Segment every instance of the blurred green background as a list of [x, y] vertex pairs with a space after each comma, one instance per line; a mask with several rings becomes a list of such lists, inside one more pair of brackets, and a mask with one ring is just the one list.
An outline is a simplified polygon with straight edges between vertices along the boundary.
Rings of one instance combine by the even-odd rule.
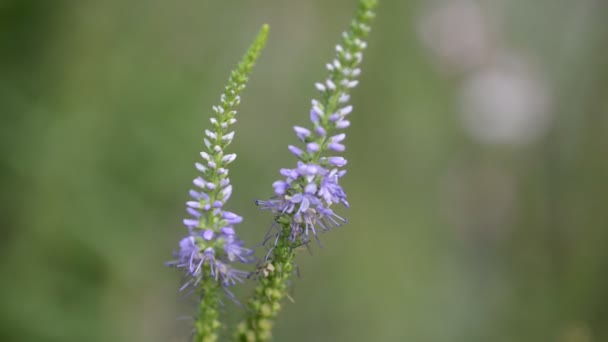
[[[350, 219], [345, 227], [323, 236], [324, 247], [297, 256], [301, 275], [291, 292], [297, 303], [287, 302], [275, 330], [276, 341], [535, 341], [581, 342], [608, 341], [608, 45], [607, 2], [596, 0], [542, 0], [434, 1], [384, 0], [381, 5], [366, 54], [361, 85], [353, 93], [355, 111], [347, 138], [349, 173], [344, 182], [353, 209], [341, 212]], [[0, 341], [181, 341], [187, 339], [193, 304], [179, 295], [180, 272], [164, 267], [183, 232], [181, 221], [205, 125], [229, 73], [263, 22], [271, 24], [271, 37], [243, 98], [233, 150], [240, 156], [231, 171], [235, 191], [229, 207], [246, 218], [239, 231], [250, 246], [260, 241], [272, 221], [267, 212], [258, 212], [252, 199], [269, 197], [280, 168], [295, 164], [285, 146], [295, 141], [290, 126], [306, 124], [310, 99], [316, 95], [312, 84], [326, 75], [323, 66], [355, 8], [355, 0], [139, 1], [64, 1], [5, 0], [0, 3], [0, 275]], [[241, 310], [227, 302], [224, 311], [235, 322]]]

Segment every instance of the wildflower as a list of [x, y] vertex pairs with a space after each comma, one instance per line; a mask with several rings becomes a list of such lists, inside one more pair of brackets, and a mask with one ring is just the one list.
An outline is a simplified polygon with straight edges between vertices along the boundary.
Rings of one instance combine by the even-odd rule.
[[339, 181], [345, 174], [346, 159], [338, 154], [346, 150], [344, 129], [351, 125], [347, 118], [354, 109], [348, 103], [350, 90], [358, 85], [357, 77], [361, 74], [359, 67], [366, 44], [363, 40], [369, 32], [377, 0], [359, 0], [359, 7], [348, 31], [342, 34], [342, 44], [337, 46], [335, 59], [326, 65], [329, 75], [327, 79], [314, 85], [321, 97], [312, 101], [309, 116], [311, 124], [307, 127], [297, 126], [293, 128], [300, 145], [289, 145], [288, 149], [298, 160], [295, 167], [280, 169], [281, 178], [273, 183], [274, 196], [269, 199], [255, 201], [260, 209], [272, 212], [274, 216], [273, 228], [280, 230], [273, 236], [267, 234], [264, 242], [274, 241], [266, 255], [265, 263], [257, 272], [258, 285], [249, 301], [247, 318], [238, 327], [234, 338], [239, 341], [266, 341], [270, 339], [274, 321], [281, 307], [281, 301], [287, 294], [290, 279], [295, 267], [294, 262], [296, 247], [307, 243], [313, 235], [318, 241], [319, 231], [326, 231], [344, 224], [346, 220], [333, 211], [334, 204], [341, 204], [348, 207], [347, 196]]
[[233, 262], [247, 263], [252, 261], [252, 250], [243, 247], [243, 243], [235, 233], [234, 226], [242, 222], [243, 218], [232, 212], [222, 209], [232, 193], [232, 188], [226, 167], [236, 159], [236, 154], [224, 154], [224, 150], [231, 142], [234, 136], [226, 134], [229, 124], [236, 113], [231, 107], [230, 103], [238, 99], [238, 94], [230, 93], [222, 96], [222, 106], [213, 108], [216, 115], [211, 121], [214, 125], [214, 131], [206, 130], [206, 136], [212, 140], [206, 142], [207, 150], [200, 153], [203, 160], [207, 162], [208, 167], [204, 167], [202, 163], [195, 163], [195, 167], [202, 175], [194, 179], [193, 184], [199, 189], [188, 192], [192, 200], [186, 202], [186, 209], [190, 217], [183, 220], [184, 225], [188, 228], [189, 234], [179, 242], [180, 249], [177, 253], [178, 260], [169, 264], [184, 269], [187, 278], [182, 289], [191, 286], [196, 286], [205, 276], [217, 280], [223, 286], [233, 285], [243, 279], [246, 272], [240, 271], [234, 268]]
[[353, 112], [353, 106], [347, 103], [350, 98], [349, 91], [358, 85], [356, 78], [362, 73], [358, 67], [362, 60], [362, 52], [366, 45], [362, 38], [367, 32], [369, 28], [366, 23], [374, 14], [369, 10], [362, 10], [357, 21], [353, 22], [351, 30], [343, 34], [343, 45], [336, 45], [336, 58], [326, 65], [330, 73], [329, 78], [322, 82], [315, 83], [315, 88], [320, 92], [321, 100], [313, 99], [310, 111], [310, 119], [312, 127], [294, 126], [294, 132], [303, 147], [289, 145], [288, 150], [299, 159], [294, 169], [281, 169], [280, 173], [284, 178], [273, 183], [274, 197], [265, 201], [256, 201], [261, 209], [272, 211], [277, 221], [289, 222], [289, 238], [294, 244], [307, 241], [309, 234], [316, 235], [320, 231], [325, 231], [341, 225], [347, 221], [333, 212], [331, 208], [333, 204], [341, 204], [348, 207], [347, 196], [338, 180], [345, 175], [346, 159], [336, 154], [346, 151], [346, 134], [340, 131], [350, 126], [350, 121], [345, 118]]
[[216, 340], [219, 326], [219, 299], [218, 288], [223, 288], [228, 295], [234, 297], [226, 288], [243, 281], [250, 273], [238, 269], [234, 264], [251, 262], [253, 253], [237, 236], [234, 227], [243, 221], [242, 217], [224, 208], [232, 193], [233, 189], [228, 176], [228, 165], [234, 162], [238, 156], [234, 153], [226, 154], [225, 150], [232, 141], [236, 133], [229, 128], [236, 123], [236, 107], [240, 102], [240, 93], [244, 89], [249, 74], [266, 41], [268, 29], [266, 24], [262, 29], [235, 71], [231, 73], [228, 84], [220, 98], [222, 104], [211, 107], [214, 114], [210, 120], [211, 128], [204, 130], [204, 140], [205, 150], [199, 153], [202, 160], [193, 164], [200, 175], [193, 180], [194, 189], [189, 191], [190, 200], [186, 202], [186, 210], [189, 216], [182, 221], [188, 232], [179, 242], [179, 250], [175, 253], [176, 259], [166, 264], [182, 269], [186, 279], [180, 290], [190, 288], [202, 295], [195, 324], [195, 340], [206, 341]]

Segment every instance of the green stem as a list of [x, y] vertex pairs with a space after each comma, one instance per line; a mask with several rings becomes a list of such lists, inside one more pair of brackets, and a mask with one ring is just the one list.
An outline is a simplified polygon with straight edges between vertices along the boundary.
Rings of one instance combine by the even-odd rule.
[[194, 342], [216, 342], [218, 337], [217, 331], [220, 326], [219, 317], [220, 286], [214, 277], [208, 276], [201, 281], [200, 287], [203, 296], [199, 306], [199, 314], [195, 323], [195, 333]]
[[253, 295], [247, 304], [249, 310], [247, 319], [239, 324], [235, 337], [235, 341], [245, 341], [249, 342], [258, 341], [270, 341], [272, 328], [276, 317], [281, 308], [281, 300], [286, 296], [288, 283], [294, 269], [293, 260], [295, 255], [292, 243], [289, 239], [290, 228], [289, 224], [284, 223], [282, 227], [282, 231], [276, 246], [274, 248], [270, 261], [266, 263], [257, 271], [258, 283]]

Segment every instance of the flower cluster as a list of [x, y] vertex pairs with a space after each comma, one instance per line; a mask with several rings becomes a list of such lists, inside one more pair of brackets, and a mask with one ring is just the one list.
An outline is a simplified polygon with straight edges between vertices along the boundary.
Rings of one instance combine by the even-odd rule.
[[338, 155], [346, 149], [344, 143], [346, 136], [342, 131], [350, 126], [349, 116], [354, 109], [349, 103], [349, 92], [358, 85], [357, 79], [361, 73], [359, 68], [366, 45], [365, 39], [369, 32], [377, 0], [359, 0], [359, 6], [348, 30], [342, 34], [342, 43], [336, 46], [336, 57], [326, 66], [330, 77], [315, 85], [321, 96], [312, 102], [310, 113], [311, 126], [305, 127], [295, 126], [294, 131], [301, 144], [288, 146], [289, 151], [298, 158], [296, 167], [280, 169], [281, 179], [273, 183], [274, 195], [271, 199], [256, 201], [259, 207], [274, 214], [274, 228], [278, 228], [264, 262], [256, 273], [258, 284], [247, 303], [247, 317], [238, 326], [234, 336], [236, 341], [269, 341], [274, 322], [282, 306], [281, 301], [286, 298], [291, 277], [295, 268], [295, 247], [309, 242], [312, 235], [319, 241], [318, 233], [344, 224], [346, 220], [334, 213], [332, 205], [340, 203], [348, 207], [347, 196], [339, 182], [345, 174], [346, 159]]
[[346, 195], [338, 183], [338, 179], [344, 175], [346, 171], [335, 168], [331, 170], [316, 164], [309, 164], [299, 161], [296, 169], [282, 169], [281, 173], [287, 179], [278, 181], [273, 184], [276, 196], [272, 199], [265, 201], [259, 200], [257, 202], [261, 209], [270, 210], [281, 219], [282, 214], [293, 217], [291, 221], [290, 240], [295, 243], [301, 238], [300, 242], [306, 242], [311, 231], [316, 237], [317, 229], [328, 230], [333, 227], [339, 226], [346, 221], [336, 214], [328, 207], [332, 204], [341, 202], [347, 206]]
[[222, 95], [222, 105], [213, 107], [215, 116], [210, 119], [214, 130], [206, 130], [204, 142], [207, 150], [200, 153], [203, 161], [195, 163], [196, 168], [202, 175], [192, 180], [196, 189], [190, 190], [191, 200], [186, 203], [186, 209], [190, 217], [183, 220], [184, 225], [188, 228], [189, 234], [180, 241], [179, 245], [178, 260], [174, 262], [175, 266], [184, 269], [188, 278], [182, 289], [190, 285], [196, 286], [201, 279], [206, 276], [213, 277], [223, 285], [230, 285], [242, 280], [248, 273], [235, 269], [231, 264], [236, 261], [248, 263], [253, 251], [243, 247], [243, 243], [236, 235], [234, 226], [242, 221], [242, 217], [232, 212], [222, 209], [233, 192], [226, 166], [236, 159], [236, 154], [224, 154], [224, 150], [232, 141], [235, 132], [228, 132], [228, 127], [237, 121], [234, 117], [236, 111], [226, 109], [235, 107], [239, 101], [239, 97], [233, 89], [230, 93]]
[[346, 135], [340, 131], [350, 126], [350, 122], [347, 118], [354, 108], [348, 104], [350, 97], [348, 92], [358, 84], [357, 77], [362, 73], [358, 67], [362, 60], [362, 52], [367, 45], [361, 38], [366, 36], [370, 29], [368, 22], [374, 15], [370, 9], [358, 12], [359, 17], [352, 22], [350, 30], [342, 35], [343, 45], [336, 45], [336, 58], [326, 66], [330, 74], [324, 82], [315, 84], [316, 89], [321, 93], [321, 99], [313, 100], [310, 115], [312, 129], [297, 126], [293, 128], [303, 147], [291, 145], [287, 149], [299, 159], [296, 167], [292, 169], [281, 169], [280, 173], [284, 178], [273, 183], [275, 196], [269, 200], [257, 202], [261, 209], [273, 212], [276, 221], [284, 226], [288, 224], [290, 240], [294, 243], [306, 243], [311, 233], [316, 237], [319, 230], [327, 230], [341, 225], [346, 221], [331, 209], [332, 204], [341, 203], [348, 207], [345, 193], [339, 184], [339, 180], [346, 172], [343, 168], [347, 162], [343, 157], [332, 155], [345, 151], [344, 139]]
[[235, 71], [231, 73], [228, 85], [221, 97], [221, 105], [212, 107], [214, 115], [210, 119], [211, 129], [205, 130], [204, 144], [206, 149], [200, 153], [202, 160], [194, 165], [201, 175], [193, 180], [195, 188], [189, 192], [191, 200], [185, 203], [189, 217], [183, 220], [183, 224], [188, 228], [188, 235], [179, 241], [179, 250], [176, 254], [177, 259], [168, 264], [185, 270], [186, 280], [181, 290], [191, 286], [195, 288], [202, 281], [214, 281], [225, 287], [242, 281], [249, 273], [237, 269], [232, 265], [236, 262], [247, 263], [252, 261], [253, 251], [244, 247], [242, 241], [237, 237], [234, 227], [244, 219], [240, 216], [223, 208], [231, 195], [233, 189], [229, 179], [227, 166], [236, 159], [236, 154], [225, 154], [225, 150], [232, 141], [235, 133], [229, 129], [236, 121], [236, 108], [240, 102], [240, 94], [245, 87], [250, 72], [265, 43], [269, 26], [265, 25]]

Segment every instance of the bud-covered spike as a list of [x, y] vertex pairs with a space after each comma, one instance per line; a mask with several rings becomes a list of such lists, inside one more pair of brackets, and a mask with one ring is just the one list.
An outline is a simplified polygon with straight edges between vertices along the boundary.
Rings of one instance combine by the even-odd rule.
[[241, 101], [240, 93], [245, 87], [245, 83], [266, 41], [269, 27], [265, 24], [245, 55], [231, 74], [224, 92], [220, 97], [221, 104], [212, 107], [211, 128], [204, 130], [204, 144], [208, 150], [200, 153], [203, 163], [196, 162], [195, 167], [202, 175], [192, 180], [198, 190], [191, 190], [189, 194], [192, 199], [186, 203], [187, 211], [191, 217], [183, 220], [183, 224], [188, 228], [188, 235], [179, 241], [179, 250], [176, 254], [177, 260], [167, 263], [183, 270], [187, 279], [180, 290], [191, 287], [193, 292], [203, 293], [195, 326], [194, 337], [195, 341], [211, 341], [217, 339], [217, 331], [220, 326], [219, 317], [220, 289], [233, 285], [243, 280], [246, 273], [233, 267], [236, 262], [252, 262], [250, 250], [243, 247], [243, 243], [236, 235], [233, 228], [225, 225], [234, 225], [243, 221], [241, 216], [223, 211], [224, 203], [230, 198], [232, 191], [226, 165], [235, 160], [236, 154], [224, 154], [224, 150], [234, 137], [234, 132], [227, 132], [229, 126], [235, 123], [236, 107]]

